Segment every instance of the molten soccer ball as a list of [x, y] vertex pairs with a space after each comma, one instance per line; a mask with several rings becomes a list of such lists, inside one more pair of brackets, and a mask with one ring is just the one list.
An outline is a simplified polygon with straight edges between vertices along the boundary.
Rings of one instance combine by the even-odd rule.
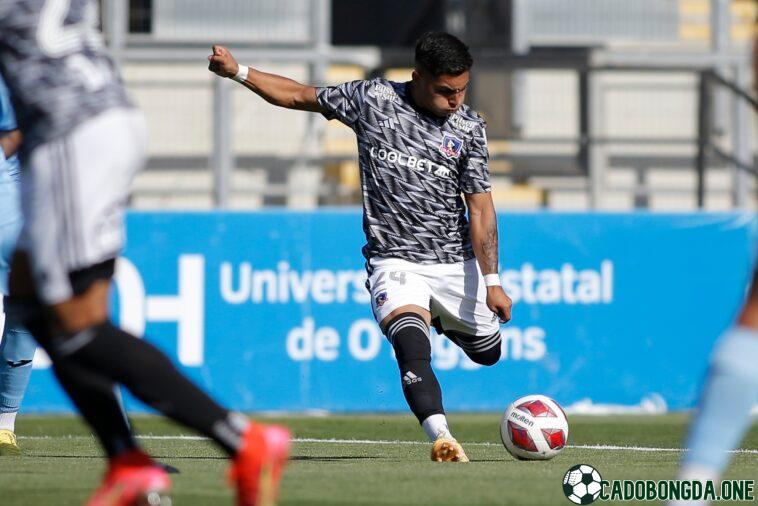
[[547, 460], [556, 456], [566, 445], [569, 431], [567, 419], [564, 410], [553, 400], [543, 395], [530, 395], [518, 399], [509, 405], [503, 416], [500, 427], [501, 437], [504, 445], [508, 452], [515, 457], [524, 460]]

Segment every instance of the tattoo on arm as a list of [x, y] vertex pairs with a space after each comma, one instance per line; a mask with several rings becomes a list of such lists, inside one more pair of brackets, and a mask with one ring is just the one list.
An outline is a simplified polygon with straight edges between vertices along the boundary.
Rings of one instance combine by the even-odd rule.
[[481, 259], [482, 267], [485, 273], [498, 273], [498, 234], [496, 221], [493, 221], [486, 232], [482, 242], [482, 246], [483, 258]]

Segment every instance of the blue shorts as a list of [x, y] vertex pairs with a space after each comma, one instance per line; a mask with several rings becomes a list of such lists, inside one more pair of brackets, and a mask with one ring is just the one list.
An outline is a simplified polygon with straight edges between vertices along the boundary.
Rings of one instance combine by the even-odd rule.
[[22, 221], [22, 217], [20, 207], [18, 189], [18, 184], [14, 182], [0, 180], [0, 294], [8, 294], [8, 276], [11, 258], [21, 229]]

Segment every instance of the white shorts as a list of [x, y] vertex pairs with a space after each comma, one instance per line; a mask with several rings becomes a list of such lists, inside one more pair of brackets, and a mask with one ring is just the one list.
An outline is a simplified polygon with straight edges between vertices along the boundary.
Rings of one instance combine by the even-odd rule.
[[135, 174], [143, 166], [146, 150], [146, 129], [143, 117], [138, 111], [129, 109], [110, 109], [75, 128], [66, 136], [35, 147], [26, 161], [21, 180], [22, 209], [24, 222], [17, 247], [29, 255], [36, 291], [42, 302], [51, 305], [70, 299], [74, 294], [69, 274], [117, 257], [125, 242], [124, 219], [131, 183]]
[[371, 294], [372, 309], [377, 322], [381, 323], [393, 310], [406, 305], [415, 305], [431, 311], [432, 319], [439, 318], [442, 328], [446, 331], [450, 330], [473, 336], [491, 336], [500, 330], [498, 317], [486, 305], [486, 288], [483, 276], [476, 260], [472, 259], [463, 262], [446, 264], [421, 264], [395, 258], [374, 258], [368, 261], [369, 278], [367, 285]]

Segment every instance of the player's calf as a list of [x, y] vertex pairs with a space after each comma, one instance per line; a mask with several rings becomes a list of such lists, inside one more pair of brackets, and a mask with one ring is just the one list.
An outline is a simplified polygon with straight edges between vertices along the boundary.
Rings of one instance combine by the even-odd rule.
[[467, 356], [474, 362], [480, 365], [485, 366], [492, 366], [499, 362], [501, 356], [501, 352], [499, 347], [495, 349], [488, 350], [484, 352], [478, 353], [472, 353], [466, 352]]
[[[699, 405], [690, 429], [686, 446], [691, 450], [683, 456], [682, 479], [717, 479], [727, 467], [730, 457], [729, 450], [736, 447], [750, 424], [750, 412], [758, 391], [758, 369], [754, 366], [758, 361], [758, 331], [748, 327], [737, 326], [728, 330], [721, 338], [714, 350], [708, 374]], [[730, 413], [727, 423], [724, 423], [724, 412]]]
[[[36, 342], [21, 323], [22, 311], [18, 304], [6, 297], [4, 305], [6, 317], [2, 338], [0, 342], [0, 429], [14, 433], [16, 416], [20, 408], [30, 377], [36, 346]], [[2, 454], [2, 443], [0, 443], [0, 454]]]
[[[435, 443], [435, 448], [432, 452], [432, 460], [439, 461], [453, 460], [458, 461], [467, 461], [464, 453], [451, 434], [443, 408], [441, 388], [431, 365], [431, 346], [429, 338], [429, 330], [422, 315], [411, 312], [407, 312], [394, 316], [385, 327], [385, 332], [395, 351], [400, 372], [403, 393], [410, 408], [416, 417], [430, 440]], [[441, 440], [454, 444], [455, 456], [443, 450], [450, 445], [436, 445]]]
[[422, 316], [411, 312], [398, 315], [389, 322], [386, 327], [386, 334], [395, 351], [401, 376], [403, 392], [409, 406], [418, 419], [420, 423], [432, 415], [443, 413], [441, 389], [431, 366], [431, 347], [428, 335], [428, 329]]
[[480, 365], [487, 366], [495, 365], [501, 359], [501, 350], [502, 342], [500, 330], [488, 336], [480, 336], [470, 335], [455, 331], [448, 330], [443, 333], [463, 350], [472, 361]]

